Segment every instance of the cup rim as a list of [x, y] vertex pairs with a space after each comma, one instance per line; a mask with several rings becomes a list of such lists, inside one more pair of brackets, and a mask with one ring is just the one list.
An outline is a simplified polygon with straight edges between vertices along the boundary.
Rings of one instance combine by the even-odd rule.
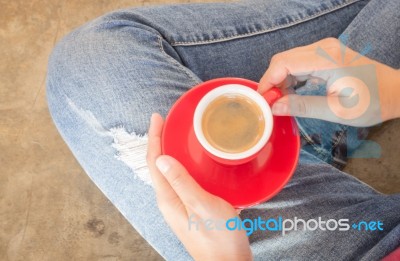
[[[215, 88], [202, 97], [196, 107], [193, 119], [193, 123], [195, 135], [203, 148], [216, 157], [226, 160], [240, 160], [248, 158], [259, 152], [267, 143], [272, 133], [273, 127], [273, 120], [271, 108], [262, 95], [248, 86], [241, 84], [226, 84]], [[203, 113], [209, 104], [218, 97], [227, 93], [232, 94], [240, 94], [246, 96], [257, 104], [261, 109], [264, 119], [264, 130], [263, 134], [257, 143], [249, 149], [245, 151], [237, 153], [230, 153], [219, 150], [214, 147], [208, 142], [203, 133], [201, 124], [202, 122], [202, 117]]]

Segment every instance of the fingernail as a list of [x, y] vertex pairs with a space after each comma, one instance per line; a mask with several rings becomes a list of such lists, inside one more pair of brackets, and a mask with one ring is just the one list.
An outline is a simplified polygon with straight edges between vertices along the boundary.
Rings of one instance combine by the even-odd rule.
[[287, 115], [288, 113], [288, 105], [284, 103], [278, 102], [277, 102], [273, 104], [272, 109], [272, 113], [275, 115]]
[[165, 157], [161, 156], [156, 159], [156, 165], [158, 169], [159, 169], [162, 174], [164, 174], [169, 170], [171, 166], [169, 162]]

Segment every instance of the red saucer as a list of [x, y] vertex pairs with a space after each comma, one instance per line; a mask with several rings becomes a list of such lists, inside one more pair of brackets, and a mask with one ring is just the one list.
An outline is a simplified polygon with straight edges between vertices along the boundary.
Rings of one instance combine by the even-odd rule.
[[198, 103], [205, 94], [215, 88], [227, 84], [241, 84], [257, 90], [258, 83], [249, 80], [238, 78], [219, 78], [199, 84], [186, 93], [175, 103], [165, 121], [162, 137], [162, 148], [163, 154], [170, 155], [182, 163], [193, 177], [205, 190], [226, 200], [236, 208], [245, 208], [266, 201], [278, 193], [290, 179], [295, 170], [299, 156], [300, 142], [297, 125], [293, 117], [273, 117], [274, 123], [273, 131], [268, 143], [254, 160], [239, 166], [230, 166], [222, 165], [209, 158], [195, 136], [192, 123], [195, 109]]

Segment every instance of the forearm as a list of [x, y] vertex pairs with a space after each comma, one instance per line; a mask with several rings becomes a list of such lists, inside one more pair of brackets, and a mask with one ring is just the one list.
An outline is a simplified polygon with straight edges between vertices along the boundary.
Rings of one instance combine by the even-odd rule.
[[392, 68], [385, 65], [379, 64], [377, 67], [377, 74], [379, 90], [382, 120], [385, 121], [397, 118], [400, 118], [400, 71]]

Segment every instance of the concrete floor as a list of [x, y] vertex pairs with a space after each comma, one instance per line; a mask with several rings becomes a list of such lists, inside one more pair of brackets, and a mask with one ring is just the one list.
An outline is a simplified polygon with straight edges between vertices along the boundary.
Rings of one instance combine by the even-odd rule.
[[[57, 1], [43, 0], [17, 1], [0, 1], [0, 202], [0, 260], [161, 260], [160, 256], [146, 243], [89, 179], [77, 163], [55, 129], [48, 112], [45, 97], [45, 77], [48, 56], [54, 45], [62, 36], [77, 26], [106, 12], [119, 8], [171, 2], [167, 0], [163, 1], [142, 0], [98, 1], [83, 0]], [[371, 138], [382, 146], [382, 157], [378, 159], [352, 159], [346, 170], [382, 192], [389, 193], [400, 192], [400, 162], [398, 158], [400, 135], [400, 121], [393, 121], [373, 130]], [[182, 0], [173, 3], [193, 2]]]

